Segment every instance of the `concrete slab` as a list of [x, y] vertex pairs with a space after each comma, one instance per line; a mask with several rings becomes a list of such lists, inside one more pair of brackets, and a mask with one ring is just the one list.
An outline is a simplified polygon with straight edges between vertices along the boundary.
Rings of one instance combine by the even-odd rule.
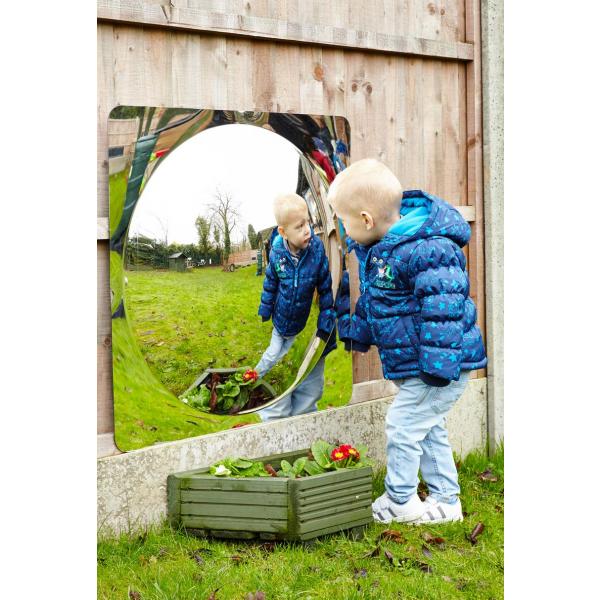
[[[316, 439], [339, 440], [351, 443], [365, 443], [369, 448], [369, 454], [379, 464], [385, 464], [385, 440], [384, 425], [385, 415], [392, 396], [331, 410], [286, 419], [280, 422], [265, 423], [205, 436], [167, 443], [97, 460], [98, 491], [97, 495], [99, 535], [105, 536], [138, 529], [161, 521], [166, 515], [166, 478], [171, 473], [206, 466], [226, 456], [259, 456], [307, 447]], [[448, 423], [451, 442], [457, 452], [464, 454], [473, 449], [486, 447], [486, 379], [477, 379], [470, 382], [466, 391], [449, 416]]]

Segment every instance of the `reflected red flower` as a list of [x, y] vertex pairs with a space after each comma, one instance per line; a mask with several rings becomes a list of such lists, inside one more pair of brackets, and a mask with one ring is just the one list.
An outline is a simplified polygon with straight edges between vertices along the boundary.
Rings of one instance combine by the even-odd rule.
[[243, 375], [243, 380], [244, 382], [253, 381], [257, 381], [259, 377], [257, 371], [252, 369], [248, 369]]

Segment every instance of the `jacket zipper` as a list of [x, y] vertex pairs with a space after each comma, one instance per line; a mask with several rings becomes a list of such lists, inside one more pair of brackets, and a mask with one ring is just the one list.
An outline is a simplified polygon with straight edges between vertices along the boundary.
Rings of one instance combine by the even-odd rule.
[[294, 269], [294, 290], [292, 300], [292, 306], [294, 306], [296, 301], [298, 281], [299, 270], [300, 266], [307, 254], [306, 251], [299, 260], [297, 265], [294, 265], [294, 261], [291, 257], [291, 254], [287, 249], [286, 252], [289, 257], [289, 261]]

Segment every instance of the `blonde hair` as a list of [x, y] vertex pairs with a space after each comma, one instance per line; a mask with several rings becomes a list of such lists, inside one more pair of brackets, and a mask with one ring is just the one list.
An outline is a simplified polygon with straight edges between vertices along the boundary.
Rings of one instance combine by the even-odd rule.
[[283, 194], [276, 197], [273, 204], [273, 210], [276, 222], [278, 226], [285, 228], [286, 225], [289, 225], [291, 218], [295, 215], [308, 213], [308, 208], [304, 199], [296, 194]]
[[327, 200], [333, 207], [356, 214], [364, 210], [368, 211], [381, 218], [386, 219], [399, 211], [402, 199], [402, 186], [399, 180], [389, 168], [380, 161], [373, 159], [363, 159], [352, 164], [336, 176], [329, 189]]

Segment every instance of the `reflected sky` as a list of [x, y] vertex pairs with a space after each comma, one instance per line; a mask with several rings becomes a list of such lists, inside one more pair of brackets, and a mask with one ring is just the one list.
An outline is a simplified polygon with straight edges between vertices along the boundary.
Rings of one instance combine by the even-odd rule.
[[250, 223], [258, 231], [275, 225], [271, 205], [275, 196], [280, 193], [294, 193], [297, 181], [299, 154], [292, 144], [277, 134], [253, 125], [232, 124], [207, 130], [189, 140], [171, 153], [158, 167], [144, 188], [132, 219], [129, 236], [142, 235], [155, 239], [168, 239], [168, 243], [198, 243], [198, 234], [194, 224], [197, 216], [205, 216], [206, 206], [214, 201], [213, 196], [217, 188], [232, 195], [241, 217], [238, 227], [232, 237], [232, 242], [240, 241]]

